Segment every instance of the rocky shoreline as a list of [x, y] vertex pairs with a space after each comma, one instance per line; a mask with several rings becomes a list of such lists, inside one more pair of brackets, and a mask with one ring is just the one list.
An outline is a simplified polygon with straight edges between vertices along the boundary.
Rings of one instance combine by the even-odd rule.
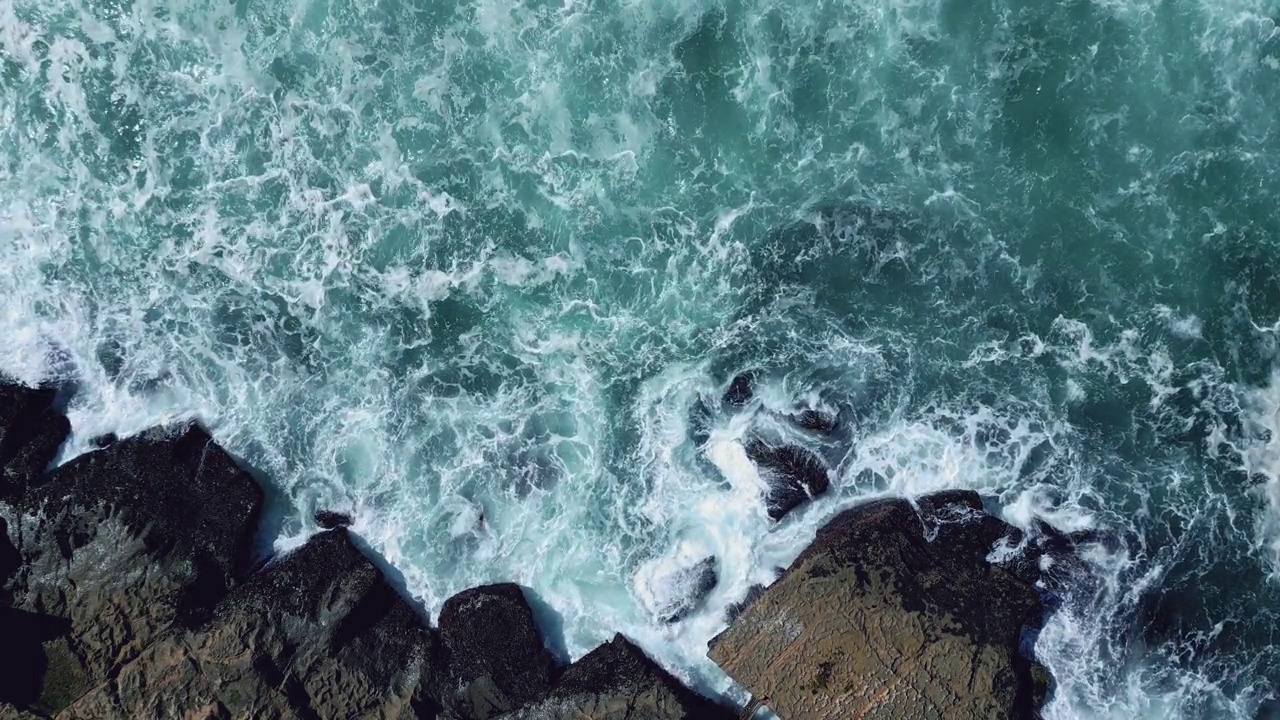
[[[340, 514], [316, 517], [322, 530], [297, 549], [256, 566], [249, 551], [262, 514], [263, 488], [197, 426], [102, 442], [100, 448], [46, 472], [71, 428], [54, 406], [55, 391], [0, 383], [0, 637], [7, 638], [6, 671], [0, 674], [0, 718], [398, 718], [488, 720], [735, 718], [741, 713], [690, 691], [620, 634], [565, 668], [549, 653], [521, 587], [504, 583], [467, 590], [447, 601], [434, 628], [393, 587], [352, 539]], [[956, 492], [907, 501], [884, 501], [846, 511], [822, 529], [814, 543], [769, 588], [759, 590], [710, 647], [711, 659], [784, 718], [1035, 717], [1048, 689], [1048, 672], [1020, 652], [1045, 615], [1040, 560], [1047, 547], [986, 513], [976, 493]], [[781, 450], [756, 450], [779, 471], [806, 464]], [[799, 494], [815, 496], [813, 481], [802, 481]], [[1013, 549], [990, 561], [997, 546]]]

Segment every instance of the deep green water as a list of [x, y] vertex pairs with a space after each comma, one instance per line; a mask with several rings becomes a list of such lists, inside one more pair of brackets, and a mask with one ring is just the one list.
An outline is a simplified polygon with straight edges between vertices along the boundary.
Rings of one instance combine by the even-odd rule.
[[[795, 556], [825, 519], [865, 497], [976, 487], [1018, 525], [1039, 518], [1112, 538], [1083, 550], [1089, 573], [1063, 573], [1062, 605], [1034, 647], [1058, 679], [1049, 717], [1273, 717], [1280, 671], [1280, 374], [1280, 5], [1274, 0], [711, 2], [692, 0], [529, 2], [0, 0], [0, 370], [23, 378], [74, 381], [72, 455], [97, 434], [198, 417], [233, 451], [275, 483], [280, 548], [306, 536], [315, 507], [346, 509], [429, 610], [476, 582], [516, 579], [558, 613], [564, 652], [577, 656], [620, 629], [705, 691], [735, 692], [702, 655], [727, 605]], [[739, 441], [760, 434], [803, 444], [823, 455], [835, 478], [832, 494], [776, 526], [768, 525]], [[699, 613], [668, 627], [647, 609], [671, 589], [661, 578], [706, 553], [719, 557], [721, 582]], [[778, 416], [800, 404], [840, 412], [842, 430], [828, 440], [798, 432]], [[761, 370], [760, 398], [740, 413], [717, 402], [735, 372]], [[711, 440], [699, 444], [689, 421], [710, 406]]]

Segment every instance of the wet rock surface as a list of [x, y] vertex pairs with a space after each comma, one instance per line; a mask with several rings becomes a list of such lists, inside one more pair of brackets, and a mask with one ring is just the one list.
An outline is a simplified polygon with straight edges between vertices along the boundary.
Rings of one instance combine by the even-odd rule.
[[504, 720], [568, 720], [572, 719], [619, 720], [732, 720], [733, 714], [689, 690], [645, 655], [642, 651], [621, 635], [616, 635], [612, 641], [597, 648], [568, 667], [557, 681], [546, 700], [512, 714], [503, 716]]
[[[321, 531], [293, 550], [256, 567], [249, 551], [263, 503], [262, 488], [197, 426], [118, 439], [49, 472], [69, 427], [53, 406], [54, 392], [0, 386], [0, 453], [6, 487], [0, 503], [0, 629], [10, 670], [0, 674], [0, 718], [339, 718], [358, 717], [474, 720], [732, 718], [732, 713], [689, 690], [621, 635], [559, 672], [520, 587], [504, 583], [467, 590], [446, 602], [436, 631], [371, 562], [337, 513], [317, 513]], [[785, 718], [1031, 717], [1047, 689], [1045, 669], [1018, 654], [1020, 638], [1042, 618], [1043, 604], [1032, 584], [1042, 580], [1045, 560], [1065, 563], [1077, 544], [1097, 541], [1037, 527], [1029, 540], [986, 512], [973, 493], [949, 493], [908, 501], [882, 501], [842, 513], [771, 587], [755, 591], [728, 629], [713, 641], [711, 657]], [[753, 443], [747, 452], [772, 484], [770, 514], [779, 516], [827, 489], [823, 461], [802, 448]], [[695, 604], [717, 580], [714, 558], [684, 567]]]
[[348, 514], [327, 510], [320, 510], [314, 513], [314, 520], [320, 528], [329, 530], [342, 527], [349, 527], [352, 523], [352, 519]]
[[838, 419], [836, 414], [826, 411], [807, 408], [802, 408], [791, 414], [791, 421], [800, 429], [823, 435], [829, 435], [837, 429]]
[[306, 544], [265, 567], [220, 603], [211, 621], [194, 630], [172, 629], [119, 672], [114, 679], [93, 689], [61, 713], [60, 718], [129, 717], [180, 717], [192, 711], [204, 711], [207, 717], [285, 717], [308, 718], [413, 717], [414, 691], [423, 678], [438, 672], [435, 638], [415, 613], [353, 544], [344, 529], [315, 534]]
[[1045, 608], [1033, 584], [985, 560], [993, 545], [1012, 529], [984, 512], [977, 494], [959, 492], [921, 498], [916, 507], [904, 500], [879, 501], [846, 511], [823, 527], [814, 543], [711, 644], [710, 658], [787, 720], [845, 717], [872, 718], [944, 717], [951, 718], [1031, 718], [1044, 698], [1048, 676], [1042, 667], [1018, 653], [1023, 632], [1039, 625]]
[[36, 691], [29, 686], [23, 699], [36, 709], [55, 713], [129, 661], [171, 628], [200, 623], [225, 593], [248, 574], [250, 543], [262, 501], [262, 489], [197, 427], [174, 435], [157, 435], [132, 439], [72, 460], [33, 486], [26, 487], [18, 500], [0, 506], [19, 565], [5, 584], [8, 605], [48, 628], [64, 626], [66, 633], [43, 632], [39, 645], [27, 643], [31, 662], [44, 668]]
[[713, 556], [707, 556], [686, 564], [662, 567], [649, 574], [640, 597], [641, 602], [657, 622], [670, 624], [678, 622], [699, 609], [706, 598], [718, 583], [718, 560]]
[[722, 398], [724, 404], [733, 408], [745, 407], [754, 398], [757, 375], [757, 371], [748, 371], [736, 375], [731, 381]]
[[794, 509], [827, 491], [829, 484], [827, 469], [820, 458], [809, 450], [793, 445], [772, 445], [763, 441], [757, 440], [745, 444], [746, 454], [758, 468], [761, 477], [769, 487], [766, 501], [768, 516], [775, 521], [780, 520]]
[[445, 710], [456, 716], [483, 720], [543, 698], [550, 689], [554, 662], [535, 626], [532, 611], [520, 587], [514, 584], [504, 583], [471, 589], [450, 598], [441, 611], [438, 623], [450, 672], [440, 694]]

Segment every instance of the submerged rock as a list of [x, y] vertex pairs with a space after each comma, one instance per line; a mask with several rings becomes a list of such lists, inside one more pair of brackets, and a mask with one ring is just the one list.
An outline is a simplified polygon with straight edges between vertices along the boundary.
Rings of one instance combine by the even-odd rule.
[[90, 441], [90, 445], [96, 449], [104, 449], [117, 442], [120, 438], [112, 432], [92, 438]]
[[690, 690], [652, 661], [636, 646], [619, 634], [608, 643], [598, 647], [568, 667], [558, 680], [547, 699], [523, 710], [503, 716], [504, 720], [573, 720], [589, 718], [593, 720], [732, 720], [733, 714]]
[[688, 436], [695, 446], [701, 446], [707, 443], [710, 438], [714, 419], [710, 405], [704, 397], [699, 396], [695, 399], [688, 412], [687, 419], [687, 426]]
[[769, 517], [776, 521], [781, 519], [795, 508], [826, 492], [830, 484], [827, 470], [821, 459], [806, 449], [792, 445], [774, 446], [756, 439], [745, 446], [747, 455], [757, 467], [768, 488], [766, 500]]
[[[1042, 520], [1037, 519], [1033, 523], [1029, 539], [1007, 565], [1018, 572], [1023, 577], [1038, 583], [1052, 593], [1061, 593], [1072, 587], [1092, 586], [1099, 581], [1083, 555], [1089, 545], [1110, 554], [1124, 550], [1124, 538], [1105, 530], [1089, 529], [1070, 532], [1062, 532]], [[1131, 553], [1135, 550], [1128, 548]]]
[[314, 519], [318, 526], [323, 529], [329, 530], [348, 527], [352, 525], [352, 518], [347, 514], [334, 511], [324, 510], [319, 510], [314, 513]]
[[63, 718], [132, 717], [180, 717], [201, 710], [209, 717], [287, 717], [308, 718], [409, 717], [413, 711], [414, 693], [423, 676], [438, 674], [436, 640], [421, 620], [354, 545], [344, 528], [313, 535], [303, 546], [267, 566], [220, 603], [211, 620], [197, 629], [173, 629], [119, 671], [113, 682], [101, 685], [64, 710]]
[[791, 421], [798, 427], [807, 431], [823, 435], [828, 435], [836, 431], [838, 420], [835, 414], [820, 410], [809, 408], [802, 408], [790, 415]]
[[723, 402], [730, 407], [740, 408], [745, 406], [753, 399], [757, 373], [753, 371], [748, 371], [735, 376], [723, 396]]
[[532, 611], [520, 587], [509, 582], [476, 588], [462, 592], [446, 601], [439, 618], [439, 629], [449, 670], [445, 683], [439, 692], [440, 701], [447, 713], [464, 720], [483, 720], [542, 699], [550, 689], [554, 662], [535, 626]]
[[171, 628], [194, 625], [206, 619], [215, 604], [248, 574], [250, 542], [264, 496], [259, 486], [199, 429], [193, 427], [178, 435], [137, 437], [79, 457], [56, 470], [42, 483], [26, 489], [18, 505], [0, 505], [21, 564], [5, 586], [13, 609], [64, 622], [67, 633], [43, 643], [35, 663], [46, 666], [31, 707], [54, 713], [109, 676]]
[[699, 608], [718, 582], [717, 561], [714, 556], [708, 556], [687, 564], [660, 563], [647, 571], [643, 571], [638, 583], [642, 602], [653, 617], [661, 623], [668, 624], [678, 622]]
[[[755, 584], [750, 587], [742, 600], [728, 605], [725, 609], [725, 619], [730, 623], [734, 622], [749, 606], [765, 592], [767, 586], [760, 584]], [[777, 570], [781, 571], [781, 567]]]
[[981, 501], [974, 493], [952, 493], [920, 499], [919, 510], [906, 500], [881, 500], [843, 512], [820, 530], [814, 543], [711, 644], [710, 657], [735, 679], [787, 720], [851, 717], [1031, 718], [1045, 697], [1047, 676], [1043, 668], [1018, 653], [1024, 629], [1037, 626], [1045, 609], [1033, 586], [984, 559], [1004, 523], [982, 511]]

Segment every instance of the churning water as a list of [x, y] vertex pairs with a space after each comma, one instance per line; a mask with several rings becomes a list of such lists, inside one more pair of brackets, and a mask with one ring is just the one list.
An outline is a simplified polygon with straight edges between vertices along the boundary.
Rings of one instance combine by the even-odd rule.
[[[1097, 531], [1034, 648], [1058, 678], [1049, 717], [1272, 717], [1280, 663], [1280, 12], [1277, 0], [469, 0], [0, 0], [0, 371], [25, 379], [74, 382], [72, 456], [97, 435], [199, 417], [232, 452], [270, 479], [281, 519], [270, 540], [285, 548], [312, 531], [314, 508], [345, 510], [431, 612], [453, 593], [484, 581], [516, 580], [536, 592], [575, 657], [621, 629], [676, 673], [710, 692], [735, 692], [703, 654], [727, 607], [795, 556], [830, 515], [868, 497], [978, 488], [1014, 523]], [[832, 493], [775, 525], [767, 520], [744, 439], [765, 435], [810, 447], [832, 469]], [[715, 555], [720, 581], [702, 607], [671, 624], [654, 617], [683, 592], [684, 569]], [[742, 409], [719, 402], [732, 376], [759, 370], [756, 398]], [[786, 419], [800, 407], [839, 415], [835, 435], [808, 433]]]

